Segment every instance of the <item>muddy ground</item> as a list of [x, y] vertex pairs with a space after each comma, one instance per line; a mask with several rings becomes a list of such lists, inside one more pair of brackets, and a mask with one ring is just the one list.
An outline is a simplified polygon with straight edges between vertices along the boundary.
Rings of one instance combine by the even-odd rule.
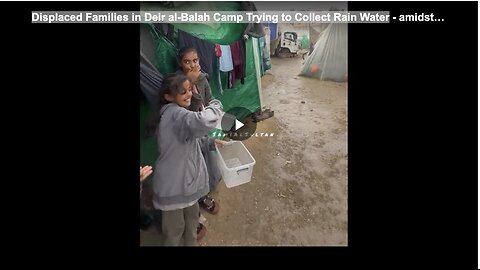
[[[257, 128], [258, 137], [252, 137], [243, 142], [256, 160], [251, 182], [232, 188], [227, 188], [222, 181], [212, 195], [221, 204], [220, 212], [214, 216], [202, 211], [207, 220], [207, 234], [199, 243], [204, 246], [231, 245], [281, 246], [286, 245], [347, 245], [347, 87], [347, 83], [330, 82], [298, 76], [303, 61], [301, 57], [294, 58], [271, 58], [272, 68], [262, 79], [262, 90], [263, 106], [276, 112], [274, 117], [258, 123]], [[159, 245], [159, 237], [157, 231], [153, 228], [140, 234], [141, 246]], [[273, 137], [260, 136], [261, 132], [274, 133]]]

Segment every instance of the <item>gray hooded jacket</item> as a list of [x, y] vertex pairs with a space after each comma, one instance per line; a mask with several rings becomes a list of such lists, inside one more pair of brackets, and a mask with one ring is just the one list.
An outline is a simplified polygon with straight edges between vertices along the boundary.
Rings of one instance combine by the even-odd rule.
[[154, 196], [153, 200], [155, 208], [160, 209], [165, 206], [188, 203], [195, 201], [206, 195], [209, 191], [207, 167], [203, 156], [202, 151], [214, 150], [214, 138], [207, 138], [207, 133], [214, 129], [222, 115], [222, 106], [220, 101], [213, 99], [203, 111], [199, 112], [193, 112], [181, 107], [174, 103], [167, 104], [160, 111], [161, 116], [157, 141], [160, 155], [155, 164], [153, 179], [153, 184]]

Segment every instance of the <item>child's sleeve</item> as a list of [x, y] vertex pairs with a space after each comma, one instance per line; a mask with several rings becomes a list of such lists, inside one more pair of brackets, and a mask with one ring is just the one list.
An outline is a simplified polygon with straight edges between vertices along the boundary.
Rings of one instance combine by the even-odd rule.
[[205, 87], [205, 101], [207, 104], [213, 99], [210, 85], [209, 84], [208, 80], [206, 80]]
[[214, 151], [216, 150], [215, 145], [215, 138], [210, 137], [206, 136], [204, 136], [203, 138], [202, 136], [200, 143], [201, 141], [201, 146], [203, 150], [203, 151], [207, 152], [210, 151]]
[[198, 112], [194, 112], [185, 110], [185, 114], [181, 117], [177, 123], [177, 127], [179, 132], [180, 137], [184, 139], [200, 138], [207, 134], [211, 131], [217, 126], [217, 122], [220, 121], [223, 114], [222, 110], [223, 108], [221, 102], [215, 99], [213, 99], [203, 111]]

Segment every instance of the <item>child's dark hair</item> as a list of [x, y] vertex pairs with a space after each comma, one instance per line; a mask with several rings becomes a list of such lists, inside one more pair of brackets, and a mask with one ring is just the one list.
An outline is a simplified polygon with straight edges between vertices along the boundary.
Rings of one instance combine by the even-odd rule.
[[180, 49], [178, 53], [177, 60], [179, 68], [181, 69], [182, 65], [181, 64], [182, 60], [185, 55], [186, 54], [192, 52], [197, 53], [198, 56], [198, 53], [196, 49], [192, 47], [184, 47]]
[[159, 96], [160, 94], [158, 107], [159, 109], [170, 102], [165, 99], [165, 94], [172, 95], [170, 96], [175, 96], [178, 94], [183, 92], [183, 83], [188, 80], [189, 81], [191, 80], [186, 76], [182, 74], [168, 74], [164, 80], [162, 87], [160, 90], [159, 94]]
[[165, 99], [165, 94], [169, 95], [174, 96], [183, 92], [184, 91], [183, 87], [183, 83], [188, 80], [189, 82], [190, 80], [188, 77], [182, 74], [168, 74], [164, 79], [163, 83], [159, 91], [159, 102], [155, 105], [150, 114], [146, 127], [146, 133], [147, 137], [155, 135], [156, 130], [158, 126], [160, 119], [160, 109], [167, 104], [171, 102]]

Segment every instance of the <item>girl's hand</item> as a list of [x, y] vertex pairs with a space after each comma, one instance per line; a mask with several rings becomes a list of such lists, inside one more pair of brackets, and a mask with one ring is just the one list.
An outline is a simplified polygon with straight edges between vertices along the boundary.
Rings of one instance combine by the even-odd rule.
[[140, 165], [140, 182], [142, 182], [153, 172], [152, 167], [153, 166], [147, 166], [141, 167]]
[[199, 64], [198, 65], [189, 70], [187, 74], [186, 75], [193, 83], [197, 83], [199, 76], [201, 72], [201, 68]]
[[225, 145], [229, 143], [229, 142], [223, 140], [217, 139], [215, 139], [215, 143], [218, 147], [223, 148], [224, 146]]
[[200, 64], [197, 64], [192, 71], [199, 72], [200, 74], [201, 68]]

